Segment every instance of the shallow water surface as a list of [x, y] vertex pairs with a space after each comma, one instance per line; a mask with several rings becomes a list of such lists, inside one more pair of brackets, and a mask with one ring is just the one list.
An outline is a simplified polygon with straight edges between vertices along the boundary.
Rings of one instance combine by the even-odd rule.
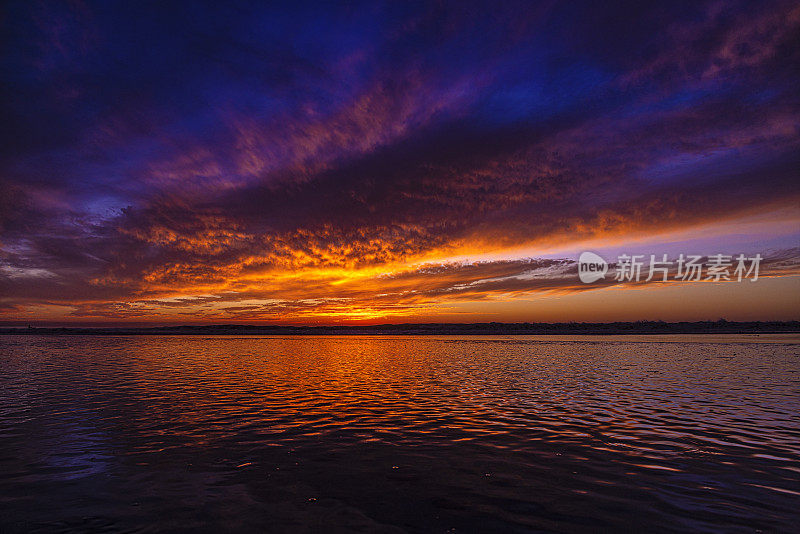
[[716, 337], [708, 340], [607, 337], [433, 337], [344, 336], [314, 337], [0, 336], [0, 532], [105, 531], [493, 532], [634, 530], [645, 531], [793, 531], [800, 504], [800, 350], [795, 338]]

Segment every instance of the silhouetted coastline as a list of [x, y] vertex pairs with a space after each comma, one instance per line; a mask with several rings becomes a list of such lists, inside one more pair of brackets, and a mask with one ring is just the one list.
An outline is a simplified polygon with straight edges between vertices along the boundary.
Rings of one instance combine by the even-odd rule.
[[479, 323], [457, 324], [432, 323], [418, 324], [403, 324], [312, 326], [262, 325], [192, 325], [149, 327], [0, 327], [0, 335], [583, 335], [700, 334], [757, 334], [800, 333], [800, 321], [771, 322], [736, 322], [722, 321], [681, 322], [670, 323], [657, 321], [599, 323]]

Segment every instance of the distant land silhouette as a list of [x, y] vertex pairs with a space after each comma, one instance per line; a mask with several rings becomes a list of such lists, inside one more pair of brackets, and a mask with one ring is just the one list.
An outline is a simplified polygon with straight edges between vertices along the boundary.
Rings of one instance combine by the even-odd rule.
[[586, 335], [663, 334], [755, 334], [800, 333], [800, 321], [771, 321], [739, 322], [721, 320], [694, 322], [669, 322], [653, 321], [597, 323], [468, 323], [455, 324], [445, 323], [317, 326], [257, 325], [236, 325], [230, 324], [145, 327], [52, 327], [0, 327], [0, 335], [234, 335], [548, 335]]

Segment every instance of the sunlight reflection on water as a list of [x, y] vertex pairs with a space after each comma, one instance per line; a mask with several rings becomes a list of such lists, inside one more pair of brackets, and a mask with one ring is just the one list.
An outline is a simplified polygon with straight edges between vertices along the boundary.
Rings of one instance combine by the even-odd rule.
[[491, 531], [633, 529], [687, 530], [736, 529], [792, 530], [800, 485], [800, 363], [797, 345], [778, 338], [755, 344], [751, 338], [665, 340], [613, 338], [332, 336], [328, 337], [46, 337], [0, 336], [0, 481], [1, 531], [250, 529], [280, 531], [330, 529], [381, 531]]

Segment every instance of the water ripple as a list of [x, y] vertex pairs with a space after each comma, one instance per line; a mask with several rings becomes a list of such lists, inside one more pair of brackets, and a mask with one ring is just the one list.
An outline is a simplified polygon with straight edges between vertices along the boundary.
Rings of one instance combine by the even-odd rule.
[[800, 360], [796, 343], [655, 343], [619, 340], [439, 337], [6, 337], [0, 342], [0, 531], [88, 531], [107, 532], [255, 530], [266, 531], [473, 532], [639, 530], [662, 531], [792, 531], [800, 492]]

